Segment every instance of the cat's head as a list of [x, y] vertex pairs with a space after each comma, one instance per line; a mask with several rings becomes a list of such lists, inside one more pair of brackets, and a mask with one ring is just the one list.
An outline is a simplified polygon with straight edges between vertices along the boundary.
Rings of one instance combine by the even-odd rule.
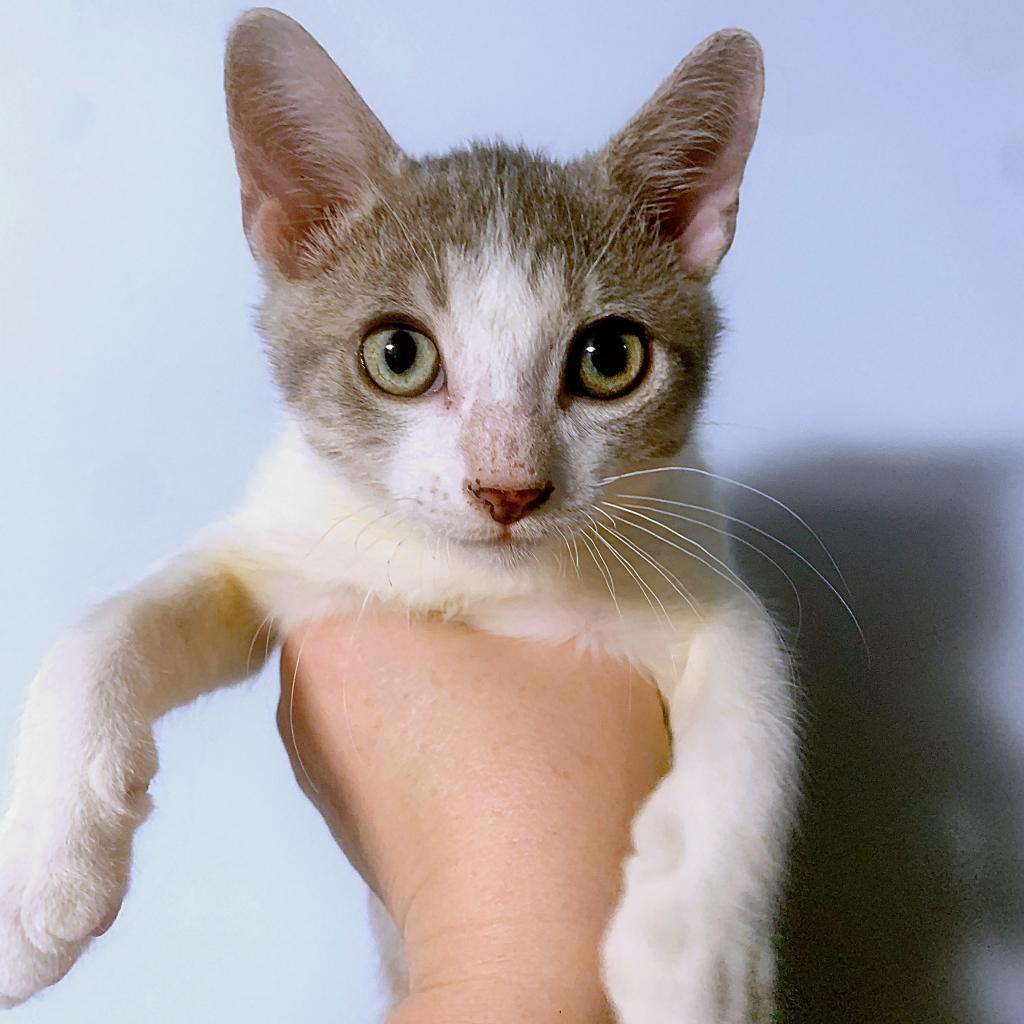
[[601, 151], [566, 166], [521, 149], [479, 145], [442, 157], [414, 160], [401, 151], [323, 49], [295, 21], [261, 9], [242, 16], [230, 35], [225, 66], [229, 122], [241, 182], [244, 228], [268, 285], [261, 322], [277, 378], [289, 407], [313, 447], [347, 479], [358, 482], [401, 516], [453, 540], [473, 545], [529, 544], [584, 525], [606, 477], [672, 457], [684, 443], [704, 392], [718, 322], [707, 284], [732, 239], [743, 169], [756, 131], [763, 81], [760, 49], [748, 34], [731, 30], [711, 37], [680, 64], [627, 126]]

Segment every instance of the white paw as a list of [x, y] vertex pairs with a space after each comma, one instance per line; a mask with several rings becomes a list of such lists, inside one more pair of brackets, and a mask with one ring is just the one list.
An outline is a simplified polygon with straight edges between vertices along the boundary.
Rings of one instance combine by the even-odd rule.
[[140, 709], [140, 692], [146, 681], [133, 648], [123, 609], [115, 601], [92, 615], [86, 623], [64, 635], [48, 653], [31, 686], [21, 725], [10, 808], [0, 823], [0, 1007], [14, 1006], [62, 978], [95, 936], [107, 930], [119, 910], [127, 888], [133, 833], [149, 811], [148, 785], [157, 768], [156, 750], [147, 716]]
[[11, 812], [0, 828], [0, 1008], [10, 1008], [63, 978], [95, 936], [103, 933], [112, 923], [122, 903], [128, 883], [132, 835], [149, 799], [141, 796], [137, 815], [130, 817], [103, 815], [102, 808], [90, 801], [78, 802], [62, 830]]
[[689, 920], [692, 926], [679, 928], [674, 942], [667, 948], [658, 932], [667, 932], [672, 925], [669, 921], [639, 923], [619, 913], [606, 936], [603, 963], [606, 986], [622, 1024], [677, 1024], [682, 1021], [698, 1024], [770, 1024], [774, 1013], [774, 969], [770, 938], [754, 936], [744, 929], [730, 935], [719, 925], [713, 925], [692, 904], [687, 908], [668, 908], [678, 922]]
[[[635, 819], [633, 829], [634, 851], [623, 865], [623, 895], [605, 934], [602, 962], [606, 987], [621, 1024], [769, 1024], [773, 1010], [774, 962], [771, 938], [770, 892], [767, 869], [758, 870], [708, 840], [710, 828], [690, 827], [678, 808], [695, 805], [696, 800], [682, 800], [678, 789], [689, 780], [676, 774], [667, 776]], [[698, 827], [708, 820], [706, 816], [695, 823]]]
[[75, 956], [69, 951], [62, 949], [40, 950], [31, 943], [21, 920], [24, 893], [31, 873], [28, 850], [17, 841], [15, 829], [9, 825], [2, 830], [3, 845], [0, 849], [0, 1008], [9, 1008], [23, 1001], [41, 989], [59, 980], [71, 966]]

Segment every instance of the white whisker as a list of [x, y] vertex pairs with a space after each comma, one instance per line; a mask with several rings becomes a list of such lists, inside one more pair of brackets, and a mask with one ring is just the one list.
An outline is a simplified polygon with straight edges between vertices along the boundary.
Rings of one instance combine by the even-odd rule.
[[[705, 565], [718, 575], [738, 588], [756, 605], [761, 604], [753, 590], [735, 571], [728, 563], [716, 555], [703, 545], [684, 534], [635, 509], [609, 502], [603, 502], [603, 504], [647, 521], [701, 551], [709, 560], [701, 558], [690, 551], [671, 544], [679, 550]], [[671, 543], [665, 538], [654, 534], [655, 537], [665, 543]], [[623, 521], [623, 525], [640, 525]]]
[[267, 637], [265, 647], [264, 663], [269, 656], [269, 639], [273, 632], [271, 621], [273, 617], [273, 612], [270, 612], [262, 619], [252, 637], [247, 653], [245, 675], [248, 677], [251, 673], [251, 664], [252, 656], [258, 637], [265, 627], [267, 628]]
[[[741, 518], [710, 508], [696, 504], [677, 501], [672, 499], [641, 495], [621, 495], [622, 498], [637, 499], [645, 501], [685, 508], [714, 515], [749, 529], [775, 543], [797, 559], [824, 585], [840, 604], [855, 626], [862, 644], [870, 659], [870, 653], [865, 634], [852, 607], [831, 581], [807, 558], [797, 549], [769, 532]], [[749, 543], [734, 534], [730, 535], [742, 543]], [[755, 547], [765, 558], [769, 557], [760, 549]]]
[[[565, 548], [569, 564], [572, 564], [572, 550], [570, 546], [568, 537], [564, 531], [556, 525], [554, 529], [562, 540]], [[562, 577], [566, 575], [562, 561], [560, 550], [557, 554]], [[577, 564], [576, 568], [577, 578], [579, 578], [579, 568]]]
[[697, 467], [677, 466], [653, 467], [649, 469], [632, 471], [616, 475], [600, 481], [600, 485], [604, 486], [625, 479], [663, 472], [689, 472], [720, 481], [754, 494], [770, 502], [786, 512], [810, 534], [822, 550], [849, 596], [850, 589], [837, 563], [819, 535], [800, 515], [779, 499], [749, 484]]
[[[652, 556], [622, 534], [616, 530], [615, 534], [628, 548], [639, 556], [660, 574], [674, 591], [686, 602], [698, 620], [702, 619], [698, 604], [690, 591], [682, 584], [677, 575], [664, 567]], [[621, 520], [596, 506], [591, 506], [598, 512], [610, 520], [613, 524], [622, 522]]]
[[[650, 585], [643, 579], [639, 572], [609, 541], [604, 539], [598, 531], [602, 529], [606, 530], [613, 536], [622, 538], [614, 529], [594, 522], [595, 535], [612, 553], [630, 574], [637, 584], [651, 609], [655, 613], [659, 610], [665, 621], [672, 628], [676, 627], [660, 598]], [[658, 609], [653, 606], [656, 601]]]
[[346, 514], [333, 521], [319, 538], [314, 543], [303, 556], [304, 560], [309, 558], [313, 553], [327, 538], [335, 529], [364, 510], [375, 503], [369, 502], [354, 511]]
[[[632, 506], [637, 508], [667, 516], [705, 528], [747, 547], [755, 552], [771, 564], [784, 578], [793, 594], [797, 607], [798, 618], [796, 632], [797, 637], [801, 636], [803, 621], [803, 604], [797, 586], [785, 568], [761, 548], [733, 531], [726, 530], [699, 518], [685, 515], [656, 507], [644, 506]], [[626, 497], [635, 497], [645, 501], [662, 499], [648, 499], [642, 496], [622, 496]], [[701, 508], [700, 511], [716, 514], [714, 510]]]
[[[645, 597], [647, 584], [638, 574], [633, 566], [606, 540], [599, 534], [600, 526], [594, 518], [588, 514], [584, 514], [591, 524], [593, 537], [604, 545], [626, 569], [629, 574], [637, 583]], [[648, 598], [648, 602], [651, 606], [652, 611], [656, 611]], [[663, 604], [661, 612], [665, 612]]]
[[391, 565], [392, 561], [404, 543], [408, 540], [410, 535], [406, 533], [396, 544], [389, 555], [386, 563], [385, 574], [388, 587], [393, 589], [393, 582], [391, 576]]
[[612, 578], [606, 562], [594, 543], [590, 539], [585, 529], [579, 535], [584, 542], [605, 582], [607, 588], [612, 601], [620, 617], [622, 613], [619, 607]]
[[[759, 602], [755, 594], [746, 584], [738, 583], [701, 556], [636, 522], [621, 520], [623, 526], [631, 527], [645, 533], [678, 551], [707, 568], [741, 593], [753, 603], [759, 606]], [[654, 524], [671, 533], [671, 529], [651, 519]]]
[[570, 530], [570, 539], [572, 543], [573, 551], [573, 555], [577, 573], [578, 579], [580, 575], [580, 561], [579, 550], [576, 535]]
[[319, 791], [309, 774], [300, 752], [294, 725], [294, 702], [301, 659], [308, 633], [308, 629], [303, 633], [298, 650], [289, 693], [289, 726], [292, 748], [295, 753], [296, 759], [303, 773], [313, 792], [318, 795]]
[[[356, 535], [353, 541], [353, 552], [359, 553], [359, 542], [365, 532], [378, 524], [382, 520], [394, 514], [393, 512], [386, 510], [375, 518], [364, 525]], [[381, 539], [378, 536], [377, 540]]]

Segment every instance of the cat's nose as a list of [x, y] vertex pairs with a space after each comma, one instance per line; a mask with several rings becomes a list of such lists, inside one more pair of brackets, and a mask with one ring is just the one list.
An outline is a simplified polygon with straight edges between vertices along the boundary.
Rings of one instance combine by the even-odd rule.
[[542, 486], [519, 489], [510, 489], [486, 487], [476, 483], [467, 483], [467, 489], [482, 509], [486, 510], [496, 522], [507, 526], [520, 520], [544, 504], [553, 491], [553, 486], [550, 482]]

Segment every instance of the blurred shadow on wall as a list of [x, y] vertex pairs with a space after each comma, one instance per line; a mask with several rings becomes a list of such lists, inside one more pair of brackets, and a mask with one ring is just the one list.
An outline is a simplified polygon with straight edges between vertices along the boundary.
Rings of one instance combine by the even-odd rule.
[[[819, 532], [844, 573], [870, 649], [870, 665], [850, 620], [837, 600], [808, 571], [791, 572], [804, 603], [804, 626], [797, 643], [804, 713], [804, 798], [782, 931], [781, 983], [788, 1024], [998, 1024], [971, 990], [967, 956], [987, 943], [1018, 945], [1024, 935], [1023, 755], [1001, 734], [983, 704], [991, 680], [990, 642], [1006, 628], [1007, 561], [1001, 555], [996, 511], [1016, 467], [1006, 452], [922, 452], [884, 451], [781, 459], [741, 477], [791, 505]], [[747, 496], [731, 508], [783, 538], [826, 570], [828, 565], [813, 541], [761, 499]], [[743, 564], [787, 620], [792, 621], [793, 593], [767, 563], [752, 555]]]

